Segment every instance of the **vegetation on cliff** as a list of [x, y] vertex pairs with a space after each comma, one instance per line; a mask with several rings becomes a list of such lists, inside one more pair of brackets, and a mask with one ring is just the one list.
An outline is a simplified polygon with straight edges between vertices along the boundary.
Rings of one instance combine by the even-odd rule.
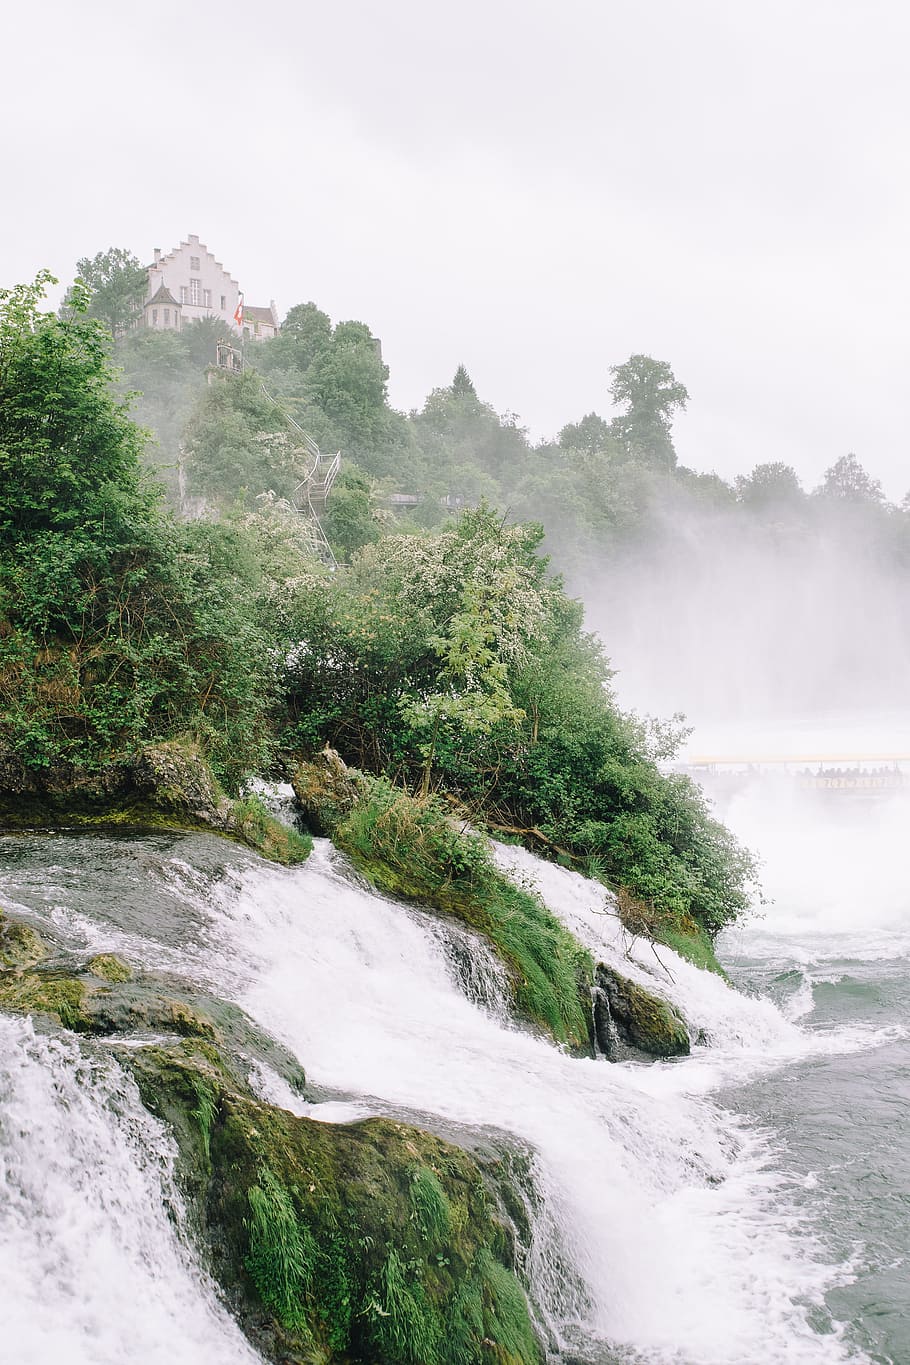
[[305, 810], [380, 890], [433, 907], [456, 918], [484, 935], [507, 967], [517, 1010], [523, 1017], [574, 1049], [589, 1051], [591, 1044], [591, 989], [594, 963], [569, 932], [552, 916], [537, 896], [513, 883], [494, 866], [486, 838], [461, 826], [439, 800], [413, 797], [385, 781], [349, 770], [339, 775], [336, 762], [302, 765], [293, 783]]
[[[113, 392], [108, 344], [76, 288], [61, 318], [40, 313], [41, 281], [0, 298], [0, 471], [4, 477], [0, 513], [0, 768], [29, 774], [40, 789], [77, 787], [85, 774], [107, 774], [150, 744], [180, 742], [202, 755], [230, 794], [249, 773], [283, 771], [329, 742], [358, 767], [420, 794], [443, 793], [476, 821], [515, 832], [539, 848], [575, 861], [654, 908], [655, 921], [673, 928], [697, 925], [711, 937], [746, 907], [753, 868], [749, 858], [711, 817], [694, 786], [658, 768], [674, 747], [673, 731], [644, 725], [619, 711], [609, 691], [610, 671], [599, 644], [583, 631], [581, 612], [540, 555], [541, 528], [511, 523], [485, 504], [422, 534], [356, 534], [360, 489], [352, 482], [340, 529], [351, 564], [332, 575], [313, 559], [299, 516], [278, 495], [242, 500], [215, 521], [176, 522], [141, 473], [142, 436]], [[257, 482], [281, 469], [287, 450], [253, 381], [214, 385], [191, 426], [193, 457], [212, 469], [213, 452], [246, 449], [259, 426]], [[313, 379], [312, 392], [341, 405], [352, 441], [358, 406], [341, 401], [347, 365], [361, 374], [365, 403], [376, 353], [358, 325], [330, 328], [305, 308], [280, 342]], [[659, 411], [650, 424], [628, 420], [636, 442], [669, 429]], [[682, 400], [665, 375], [649, 399], [665, 409]], [[477, 402], [465, 375], [458, 383], [458, 403]], [[238, 823], [255, 832], [261, 814], [248, 806]], [[356, 434], [363, 447], [370, 424]]]

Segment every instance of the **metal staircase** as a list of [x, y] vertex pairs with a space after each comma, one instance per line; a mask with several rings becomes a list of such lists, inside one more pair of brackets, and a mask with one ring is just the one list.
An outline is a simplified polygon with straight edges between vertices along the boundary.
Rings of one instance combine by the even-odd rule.
[[322, 527], [320, 517], [324, 514], [329, 494], [341, 467], [341, 455], [339, 451], [333, 455], [323, 454], [316, 443], [302, 427], [286, 411], [260, 381], [260, 389], [265, 399], [278, 410], [296, 437], [311, 463], [307, 473], [294, 490], [291, 500], [296, 510], [310, 522], [314, 546], [318, 555], [328, 564], [335, 568], [337, 564], [330, 545]]

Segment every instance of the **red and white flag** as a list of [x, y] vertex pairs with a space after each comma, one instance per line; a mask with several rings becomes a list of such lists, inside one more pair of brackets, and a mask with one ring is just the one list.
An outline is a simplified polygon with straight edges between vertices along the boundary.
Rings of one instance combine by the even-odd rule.
[[241, 292], [238, 299], [238, 303], [233, 318], [239, 330], [242, 327], [243, 321], [243, 296]]

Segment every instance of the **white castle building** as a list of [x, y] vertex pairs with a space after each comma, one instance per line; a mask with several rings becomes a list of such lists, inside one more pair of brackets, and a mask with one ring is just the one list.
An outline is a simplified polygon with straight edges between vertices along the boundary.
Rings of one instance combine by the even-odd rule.
[[274, 299], [267, 308], [246, 305], [238, 284], [196, 235], [191, 235], [166, 255], [155, 247], [153, 263], [148, 267], [148, 292], [143, 308], [144, 325], [154, 330], [177, 330], [195, 320], [207, 317], [219, 317], [247, 339], [265, 339], [278, 335], [279, 321]]

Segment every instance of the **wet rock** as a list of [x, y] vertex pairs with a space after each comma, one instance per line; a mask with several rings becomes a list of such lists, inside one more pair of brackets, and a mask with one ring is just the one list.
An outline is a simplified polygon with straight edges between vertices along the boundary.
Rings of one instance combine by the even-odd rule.
[[670, 1057], [688, 1055], [690, 1051], [690, 1038], [685, 1022], [677, 1010], [670, 1004], [604, 964], [599, 964], [595, 976], [594, 1006], [595, 1028], [599, 1047], [610, 1060], [620, 1060], [626, 1048], [655, 1057]]
[[94, 956], [87, 962], [87, 969], [94, 975], [111, 983], [127, 982], [133, 979], [134, 974], [132, 968], [115, 954], [103, 953]]
[[265, 857], [287, 865], [303, 862], [311, 850], [311, 841], [276, 821], [255, 797], [233, 802], [221, 789], [205, 759], [191, 742], [178, 740], [146, 746], [135, 754], [112, 758], [101, 771], [87, 771], [62, 762], [36, 774], [6, 752], [0, 751], [0, 829], [92, 827], [102, 829], [206, 829], [247, 844]]
[[291, 783], [308, 825], [318, 835], [330, 837], [357, 801], [360, 793], [357, 774], [350, 770], [335, 750], [327, 745], [315, 759], [300, 764], [293, 775]]
[[410, 1361], [430, 1365], [459, 1360], [495, 1365], [538, 1365], [541, 1356], [522, 1289], [512, 1270], [512, 1237], [495, 1212], [495, 1181], [487, 1178], [483, 1162], [432, 1134], [392, 1120], [375, 1119], [344, 1125], [316, 1122], [255, 1099], [211, 1044], [188, 1042], [131, 1050], [124, 1062], [133, 1071], [146, 1106], [172, 1127], [181, 1155], [181, 1169], [199, 1227], [208, 1239], [214, 1269], [257, 1348], [271, 1361]]
[[47, 950], [39, 934], [27, 922], [11, 917], [0, 909], [0, 969], [12, 969], [32, 966], [47, 955]]

